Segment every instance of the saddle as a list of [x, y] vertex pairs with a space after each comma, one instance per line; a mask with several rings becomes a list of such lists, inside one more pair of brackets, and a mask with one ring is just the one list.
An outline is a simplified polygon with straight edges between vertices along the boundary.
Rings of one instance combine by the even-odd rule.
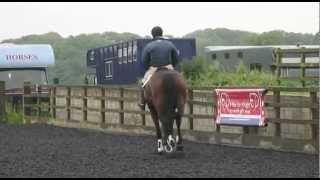
[[144, 88], [148, 82], [151, 78], [154, 73], [161, 70], [174, 70], [173, 66], [170, 63], [169, 65], [158, 67], [150, 67], [148, 71], [146, 73], [143, 79], [142, 80], [142, 87]]
[[154, 72], [162, 71], [163, 70], [171, 70], [171, 69], [165, 66], [164, 66], [157, 68], [158, 69]]

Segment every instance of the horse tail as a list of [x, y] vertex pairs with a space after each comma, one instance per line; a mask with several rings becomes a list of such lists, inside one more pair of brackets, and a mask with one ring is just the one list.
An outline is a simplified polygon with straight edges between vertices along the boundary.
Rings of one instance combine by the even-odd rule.
[[175, 82], [174, 75], [171, 73], [166, 73], [168, 74], [164, 74], [162, 86], [163, 88], [163, 110], [162, 114], [163, 113], [167, 115], [170, 116], [173, 116], [169, 118], [174, 118], [176, 114], [175, 111], [177, 104], [177, 90], [175, 87]]

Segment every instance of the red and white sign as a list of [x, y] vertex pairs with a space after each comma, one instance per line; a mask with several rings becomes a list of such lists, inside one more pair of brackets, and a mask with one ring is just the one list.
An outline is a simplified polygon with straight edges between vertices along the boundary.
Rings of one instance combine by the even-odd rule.
[[264, 107], [264, 95], [266, 91], [265, 89], [216, 89], [215, 92], [217, 102], [216, 117], [216, 124], [234, 125], [249, 126], [265, 126], [266, 122]]

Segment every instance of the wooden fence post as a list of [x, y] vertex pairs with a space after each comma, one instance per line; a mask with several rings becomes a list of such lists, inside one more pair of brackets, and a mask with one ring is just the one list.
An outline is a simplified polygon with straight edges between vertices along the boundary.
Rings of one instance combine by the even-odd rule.
[[280, 115], [281, 111], [279, 106], [280, 102], [280, 90], [276, 90], [276, 88], [273, 92], [273, 98], [275, 114], [275, 118], [277, 122], [274, 122], [275, 126], [275, 136], [280, 136], [281, 134], [280, 120], [281, 116]]
[[[193, 101], [193, 89], [191, 88], [189, 89], [188, 90], [188, 97], [189, 101]], [[194, 129], [193, 118], [194, 117], [189, 117], [189, 129], [192, 130]], [[191, 115], [193, 115], [193, 103], [191, 102], [188, 103], [189, 109], [189, 115], [193, 116]]]
[[54, 86], [52, 86], [53, 90], [52, 89], [53, 94], [52, 92], [52, 98], [51, 96], [52, 100], [52, 107], [51, 105], [52, 109], [52, 118], [55, 119], [56, 119], [56, 108], [57, 110], [56, 105], [56, 95], [57, 89], [56, 85], [60, 84], [59, 83], [59, 79], [58, 78], [54, 78], [53, 81]]
[[39, 86], [38, 85], [36, 89], [37, 97], [36, 95], [37, 101], [37, 121], [39, 121], [41, 114], [42, 109], [41, 106], [41, 87]]
[[66, 99], [67, 103], [67, 108], [66, 106], [67, 110], [67, 121], [70, 121], [71, 119], [71, 88], [69, 87], [67, 87], [67, 95]]
[[[142, 114], [140, 114], [141, 116], [142, 121], [142, 125], [145, 126], [146, 124], [146, 118], [144, 113]], [[142, 88], [140, 91], [140, 97], [141, 99], [144, 98], [144, 91]], [[143, 112], [145, 112], [146, 108], [145, 105], [142, 110], [143, 110]]]
[[49, 106], [48, 109], [48, 113], [49, 113], [48, 117], [50, 120], [52, 110], [51, 107], [52, 99], [51, 98], [52, 90], [50, 86], [47, 86], [48, 90], [48, 96], [49, 100], [48, 105]]
[[124, 111], [124, 106], [123, 99], [122, 99], [124, 96], [124, 88], [122, 87], [120, 87], [119, 91], [120, 89], [120, 101], [119, 99], [120, 110], [119, 114], [120, 120], [120, 124], [123, 125], [124, 123], [124, 114], [123, 109]]
[[[216, 120], [218, 111], [217, 106], [218, 108], [218, 104], [217, 99], [218, 101], [217, 95], [215, 89], [213, 91], [213, 103], [214, 101], [213, 109], [214, 107], [213, 111], [215, 120]], [[218, 132], [219, 134], [220, 130], [220, 125], [216, 124], [216, 132]]]
[[249, 134], [249, 127], [244, 126], [242, 129], [243, 129], [243, 133], [245, 134]]
[[84, 94], [83, 97], [83, 109], [82, 107], [83, 111], [83, 121], [86, 122], [87, 120], [87, 115], [88, 117], [87, 113], [88, 115], [87, 110], [87, 106], [88, 108], [87, 103], [87, 87], [83, 87]]
[[249, 133], [257, 135], [258, 133], [258, 127], [253, 127], [249, 128]]
[[30, 104], [28, 103], [30, 102], [26, 103], [26, 99], [25, 95], [31, 95], [31, 83], [29, 82], [24, 82], [23, 95], [22, 99], [23, 103], [23, 120], [25, 124], [29, 124], [30, 123], [30, 119], [29, 117], [27, 118], [24, 116], [30, 116], [31, 114], [31, 109], [30, 105], [29, 107], [24, 106], [27, 104]]
[[281, 75], [281, 67], [280, 67], [282, 60], [282, 53], [280, 49], [278, 49], [280, 48], [276, 49], [275, 53], [276, 52], [275, 58], [276, 56], [276, 70], [277, 82], [279, 86], [281, 83], [281, 79], [280, 81]]
[[105, 124], [105, 88], [101, 87], [101, 97], [103, 97], [101, 100], [100, 112], [101, 114], [101, 124]]
[[5, 99], [6, 101], [5, 92], [5, 83], [4, 81], [0, 81], [0, 123], [3, 122], [7, 121], [6, 120], [6, 110], [5, 108], [6, 104]]
[[318, 106], [315, 108], [311, 108], [311, 118], [314, 122], [315, 120], [315, 124], [311, 124], [312, 139], [314, 140], [318, 140], [319, 136], [319, 128], [318, 130], [319, 124], [319, 100], [317, 96], [317, 92], [310, 92], [310, 99], [311, 97], [310, 101], [312, 105], [316, 104]]
[[51, 91], [50, 95], [51, 99], [50, 107], [51, 106], [52, 113], [51, 115], [54, 120], [56, 117], [56, 88], [55, 86], [51, 86], [50, 89], [51, 89], [50, 93]]

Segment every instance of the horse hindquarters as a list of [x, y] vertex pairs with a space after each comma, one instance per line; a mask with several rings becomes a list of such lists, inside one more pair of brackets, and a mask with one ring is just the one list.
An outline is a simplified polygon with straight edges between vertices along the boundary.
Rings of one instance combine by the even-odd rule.
[[[170, 143], [175, 145], [175, 140], [171, 137], [173, 137], [173, 127], [175, 116], [176, 115], [175, 110], [177, 99], [177, 94], [175, 90], [174, 77], [171, 72], [167, 73], [167, 71], [161, 71], [156, 73], [154, 78], [155, 78], [153, 82], [158, 82], [153, 85], [154, 91], [153, 91], [156, 96], [153, 96], [153, 103], [154, 103], [157, 110], [157, 112], [161, 125], [160, 129], [161, 127], [163, 142], [166, 149]], [[175, 149], [175, 147], [171, 148]]]
[[[163, 141], [166, 148], [170, 143], [175, 150], [177, 141], [172, 137], [174, 136], [173, 131], [174, 120], [176, 120], [177, 118], [178, 138], [182, 139], [181, 138], [180, 128], [182, 113], [183, 115], [186, 93], [186, 87], [181, 78], [180, 74], [176, 72], [164, 70], [161, 70], [156, 72], [152, 78], [151, 85], [151, 91], [152, 103], [158, 115], [161, 124], [161, 128]], [[178, 139], [180, 142], [182, 141]]]

